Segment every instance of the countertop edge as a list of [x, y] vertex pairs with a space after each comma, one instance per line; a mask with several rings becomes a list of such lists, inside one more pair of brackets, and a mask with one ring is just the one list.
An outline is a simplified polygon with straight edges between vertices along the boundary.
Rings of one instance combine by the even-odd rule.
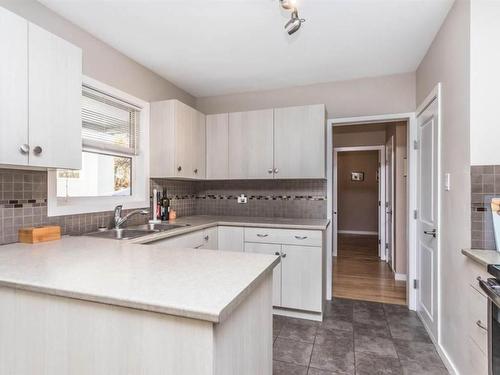
[[[474, 261], [482, 266], [487, 267], [491, 264], [500, 264], [500, 253], [495, 250], [470, 249], [462, 249], [461, 252], [463, 255]], [[493, 261], [485, 258], [488, 257], [498, 257], [498, 259]], [[484, 256], [478, 256], [480, 255], [486, 255]]]

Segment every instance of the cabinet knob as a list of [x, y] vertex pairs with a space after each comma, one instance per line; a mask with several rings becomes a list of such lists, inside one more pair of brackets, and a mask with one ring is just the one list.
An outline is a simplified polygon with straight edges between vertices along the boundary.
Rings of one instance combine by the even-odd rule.
[[288, 254], [284, 253], [282, 255], [283, 258], [286, 258], [286, 255]]
[[41, 146], [35, 146], [33, 150], [33, 151], [35, 155], [39, 155], [41, 154], [43, 150]]
[[273, 169], [268, 169], [268, 173], [271, 174], [273, 173]]
[[274, 173], [277, 174], [279, 173], [279, 169], [278, 168], [274, 168]]
[[28, 144], [24, 144], [20, 146], [20, 149], [19, 149], [22, 154], [26, 154], [28, 153], [30, 148]]
[[198, 173], [198, 169], [196, 169], [198, 168], [194, 169], [194, 173], [197, 174]]
[[180, 166], [179, 167], [178, 165], [177, 170], [179, 173], [182, 169], [182, 167]]
[[205, 241], [208, 241], [209, 240], [209, 236], [207, 234], [204, 238]]
[[280, 253], [279, 252], [275, 252], [276, 257], [277, 256], [280, 256]]

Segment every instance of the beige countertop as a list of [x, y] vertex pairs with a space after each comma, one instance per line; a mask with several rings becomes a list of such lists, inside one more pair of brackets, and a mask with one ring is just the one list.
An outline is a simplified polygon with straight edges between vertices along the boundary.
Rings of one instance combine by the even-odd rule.
[[280, 261], [277, 256], [249, 253], [186, 249], [166, 249], [153, 244], [147, 246], [121, 241], [88, 237], [63, 236], [61, 240], [32, 245], [19, 243], [0, 246], [0, 286], [8, 287], [72, 298], [156, 312], [207, 321], [220, 322], [258, 285], [260, 281]]
[[138, 243], [146, 243], [179, 235], [188, 233], [199, 230], [216, 226], [260, 227], [269, 228], [294, 229], [313, 230], [326, 230], [330, 222], [326, 219], [298, 219], [276, 218], [248, 217], [209, 216], [195, 216], [183, 217], [168, 223], [177, 224], [188, 224], [189, 226], [163, 232], [156, 233], [131, 240], [131, 242]]
[[500, 252], [493, 250], [471, 249], [462, 249], [462, 254], [468, 257], [482, 265], [486, 267], [491, 264], [500, 264]]

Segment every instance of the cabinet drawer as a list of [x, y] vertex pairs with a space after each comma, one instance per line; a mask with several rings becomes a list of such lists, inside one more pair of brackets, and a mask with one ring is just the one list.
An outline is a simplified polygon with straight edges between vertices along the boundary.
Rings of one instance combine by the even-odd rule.
[[251, 242], [272, 243], [292, 245], [310, 246], [314, 246], [318, 247], [322, 246], [322, 232], [314, 230], [302, 230], [284, 229], [262, 228], [245, 228], [245, 242]]
[[165, 248], [173, 249], [190, 248], [201, 248], [204, 244], [203, 231], [198, 231], [165, 239], [157, 241], [150, 243], [156, 245], [160, 245]]
[[492, 277], [487, 271], [484, 266], [479, 265], [479, 264], [472, 260], [467, 258], [466, 262], [466, 267], [468, 282], [473, 288], [486, 298], [486, 296], [480, 287], [477, 278], [480, 277], [485, 280]]
[[488, 336], [487, 331], [479, 326], [480, 325], [486, 328], [488, 324], [487, 311], [487, 298], [472, 287], [469, 287], [469, 295], [468, 304], [469, 308], [468, 327], [469, 335], [471, 338], [477, 345], [483, 353], [487, 354], [487, 344]]
[[488, 359], [486, 354], [482, 352], [475, 342], [469, 337], [467, 343], [468, 353], [467, 351], [468, 366], [468, 374], [483, 375], [488, 375]]

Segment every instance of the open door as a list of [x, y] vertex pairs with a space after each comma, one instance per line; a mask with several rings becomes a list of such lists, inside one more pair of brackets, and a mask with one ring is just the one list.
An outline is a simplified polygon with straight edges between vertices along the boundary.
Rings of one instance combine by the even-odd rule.
[[394, 214], [393, 216], [394, 205], [394, 136], [391, 136], [386, 144], [386, 186], [385, 193], [386, 191], [385, 216], [385, 225], [386, 237], [385, 247], [386, 261], [389, 265], [392, 271], [394, 271]]
[[439, 316], [438, 305], [438, 275], [439, 243], [438, 239], [439, 231], [439, 109], [438, 95], [427, 102], [428, 104], [417, 116], [417, 182], [417, 295], [417, 311], [435, 340], [438, 340], [438, 320]]

